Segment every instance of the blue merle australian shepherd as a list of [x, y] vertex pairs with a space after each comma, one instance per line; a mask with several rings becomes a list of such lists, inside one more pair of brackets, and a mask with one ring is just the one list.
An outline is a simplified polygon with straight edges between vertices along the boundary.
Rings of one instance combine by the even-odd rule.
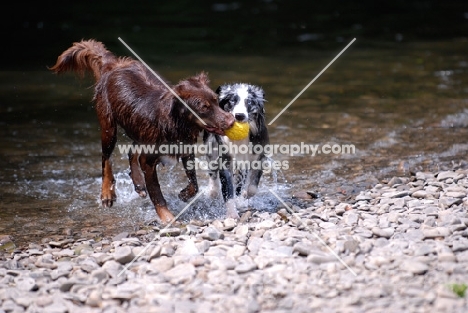
[[[261, 168], [250, 166], [254, 163], [261, 164], [267, 159], [262, 151], [257, 154], [253, 151], [246, 153], [240, 153], [234, 148], [242, 145], [251, 146], [261, 145], [263, 147], [269, 143], [269, 139], [265, 121], [264, 99], [264, 91], [258, 86], [242, 83], [236, 84], [226, 84], [219, 87], [216, 91], [219, 97], [219, 105], [225, 111], [233, 115], [238, 122], [249, 122], [249, 136], [243, 140], [232, 141], [227, 137], [204, 131], [203, 140], [206, 146], [211, 144], [212, 149], [207, 155], [207, 162], [216, 161], [222, 166], [209, 169], [210, 183], [210, 195], [217, 198], [220, 192], [219, 186], [226, 205], [228, 217], [239, 218], [234, 198], [240, 196], [248, 199], [256, 194], [259, 182], [263, 172]], [[230, 149], [218, 149], [222, 145]]]

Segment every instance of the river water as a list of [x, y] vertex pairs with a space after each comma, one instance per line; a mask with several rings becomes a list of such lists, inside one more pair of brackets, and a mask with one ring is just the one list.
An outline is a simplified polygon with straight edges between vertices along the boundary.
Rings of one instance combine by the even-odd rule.
[[[321, 197], [329, 196], [348, 201], [360, 191], [393, 176], [409, 176], [412, 172], [429, 171], [466, 167], [468, 112], [468, 66], [467, 41], [401, 43], [360, 46], [359, 39], [269, 127], [271, 144], [355, 145], [355, 153], [341, 154], [294, 155], [274, 154], [272, 159], [289, 162], [289, 168], [263, 176], [259, 193], [248, 205], [260, 210], [273, 210], [278, 200], [267, 190], [273, 189], [287, 202], [297, 190], [313, 191]], [[117, 203], [111, 208], [102, 208], [100, 204], [101, 164], [99, 127], [92, 103], [92, 80], [78, 80], [72, 75], [56, 76], [46, 70], [40, 71], [0, 71], [1, 112], [0, 117], [0, 233], [12, 235], [17, 242], [29, 242], [70, 229], [82, 232], [87, 230], [109, 234], [133, 230], [155, 219], [155, 212], [149, 199], [140, 199], [133, 190], [128, 174], [128, 159], [116, 150], [114, 154], [114, 170], [117, 180]], [[226, 82], [246, 82], [262, 86], [266, 93], [267, 122], [271, 121], [322, 69], [340, 51], [295, 49], [272, 52], [268, 56], [248, 55], [222, 55], [198, 54], [168, 57], [164, 61], [155, 55], [140, 55], [167, 80], [174, 82], [203, 70], [209, 73], [212, 89]], [[181, 164], [160, 169], [160, 181], [169, 206], [178, 212], [186, 205], [176, 198], [185, 181]], [[222, 203], [202, 196], [182, 219], [210, 219], [223, 216]], [[198, 175], [202, 192], [206, 190], [207, 173], [199, 170]], [[120, 132], [119, 143], [129, 143], [126, 137]]]

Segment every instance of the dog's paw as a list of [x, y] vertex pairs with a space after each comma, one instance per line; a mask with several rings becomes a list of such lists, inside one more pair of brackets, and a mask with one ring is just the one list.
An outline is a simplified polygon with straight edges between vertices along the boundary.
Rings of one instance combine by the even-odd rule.
[[113, 183], [111, 187], [112, 188], [105, 190], [103, 188], [101, 196], [102, 206], [108, 208], [112, 207], [113, 204], [116, 200], [116, 196], [114, 188], [115, 185]]
[[158, 207], [157, 209], [156, 207], [156, 212], [161, 221], [162, 224], [168, 224], [174, 220], [174, 215], [166, 208], [168, 207]]
[[137, 185], [135, 185], [134, 188], [135, 190], [141, 198], [146, 198], [147, 196], [147, 191], [145, 186]]
[[179, 197], [182, 201], [186, 202], [196, 195], [197, 191], [192, 185], [190, 185], [185, 188], [179, 193]]
[[226, 217], [236, 219], [236, 220], [240, 218], [238, 213], [236, 203], [234, 199], [231, 199], [226, 202]]
[[116, 197], [115, 194], [113, 196], [106, 198], [102, 197], [101, 196], [102, 206], [108, 208], [112, 207], [114, 202], [116, 201]]
[[247, 189], [242, 191], [242, 196], [247, 199], [249, 199], [251, 198], [257, 193], [258, 187], [254, 185], [249, 185]]
[[208, 190], [209, 190], [208, 194], [211, 199], [216, 199], [221, 195], [220, 184], [219, 179], [211, 179], [210, 177], [209, 182]]

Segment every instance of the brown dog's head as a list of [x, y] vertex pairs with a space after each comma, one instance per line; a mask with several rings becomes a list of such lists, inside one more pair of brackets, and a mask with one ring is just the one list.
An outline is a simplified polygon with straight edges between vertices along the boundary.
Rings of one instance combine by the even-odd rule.
[[224, 135], [224, 131], [232, 126], [235, 121], [234, 117], [220, 108], [218, 102], [218, 96], [208, 86], [209, 80], [206, 74], [203, 72], [198, 75], [179, 82], [174, 88], [174, 90], [177, 94], [190, 108], [186, 108], [184, 104], [180, 107], [182, 111], [186, 111], [187, 115], [190, 111], [190, 113], [188, 118], [202, 128], [210, 132], [220, 135]]

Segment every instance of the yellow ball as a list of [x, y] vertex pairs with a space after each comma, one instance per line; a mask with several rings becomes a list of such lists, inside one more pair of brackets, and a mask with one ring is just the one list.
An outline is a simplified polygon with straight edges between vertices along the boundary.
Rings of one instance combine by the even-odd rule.
[[247, 122], [241, 123], [236, 121], [230, 129], [225, 130], [225, 133], [228, 138], [232, 140], [241, 140], [247, 137], [249, 133], [249, 123]]

